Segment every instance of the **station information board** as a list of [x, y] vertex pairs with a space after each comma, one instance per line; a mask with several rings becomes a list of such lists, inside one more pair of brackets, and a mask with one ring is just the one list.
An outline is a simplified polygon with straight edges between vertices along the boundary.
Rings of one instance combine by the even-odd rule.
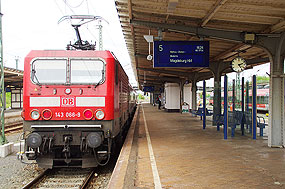
[[143, 92], [153, 92], [154, 90], [154, 86], [143, 86]]
[[154, 41], [154, 54], [153, 67], [209, 67], [209, 41]]

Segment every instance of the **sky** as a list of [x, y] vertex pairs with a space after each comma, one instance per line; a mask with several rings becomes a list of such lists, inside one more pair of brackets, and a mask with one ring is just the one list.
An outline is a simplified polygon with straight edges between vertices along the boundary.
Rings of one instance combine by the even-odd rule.
[[[76, 41], [76, 35], [74, 30], [68, 21], [64, 21], [59, 24], [57, 23], [64, 15], [91, 15], [103, 17], [109, 23], [103, 22], [103, 48], [112, 51], [119, 60], [128, 75], [132, 85], [137, 85], [126, 46], [121, 29], [117, 12], [115, 6], [114, 0], [1, 0], [1, 11], [3, 15], [2, 20], [3, 54], [4, 65], [8, 67], [16, 68], [16, 59], [19, 59], [19, 69], [24, 69], [24, 57], [32, 50], [65, 49], [67, 44], [71, 41], [72, 43]], [[91, 42], [98, 41], [98, 22], [94, 21], [80, 27], [81, 39]], [[99, 43], [97, 42], [97, 50], [99, 47]]]

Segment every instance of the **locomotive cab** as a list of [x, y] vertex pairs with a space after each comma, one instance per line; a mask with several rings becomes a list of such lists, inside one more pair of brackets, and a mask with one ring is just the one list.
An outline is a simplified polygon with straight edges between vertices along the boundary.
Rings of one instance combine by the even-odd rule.
[[24, 120], [25, 153], [29, 160], [35, 159], [40, 166], [48, 168], [68, 166], [85, 167], [94, 167], [107, 163], [110, 157], [112, 148], [112, 143], [119, 141], [121, 137], [122, 130], [129, 119], [130, 111], [128, 104], [129, 87], [128, 78], [116, 59], [109, 51], [31, 51], [25, 60], [24, 84], [23, 99], [24, 106], [22, 115]]

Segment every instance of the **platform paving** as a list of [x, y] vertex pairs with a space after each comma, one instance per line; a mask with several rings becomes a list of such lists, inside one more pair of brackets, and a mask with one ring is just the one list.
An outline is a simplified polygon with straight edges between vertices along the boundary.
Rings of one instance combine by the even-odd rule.
[[[223, 140], [223, 131], [217, 132], [210, 121], [205, 131], [202, 128], [202, 122], [199, 117], [193, 117], [189, 114], [169, 113], [147, 104], [143, 104], [139, 111], [138, 121], [136, 125], [138, 131], [134, 133], [133, 143], [132, 150], [136, 150], [136, 159], [130, 159], [129, 162], [136, 162], [136, 166], [131, 166], [135, 171], [135, 175], [126, 179], [134, 179], [134, 188], [176, 188], [260, 188], [285, 188], [285, 150], [277, 148], [268, 148], [266, 139], [262, 138], [255, 140], [251, 139], [250, 136], [242, 136], [237, 132], [236, 136], [227, 140]], [[147, 135], [146, 128], [149, 133], [150, 141], [148, 142]], [[152, 147], [154, 159], [150, 158], [151, 151]], [[147, 127], [144, 124], [146, 119]]]

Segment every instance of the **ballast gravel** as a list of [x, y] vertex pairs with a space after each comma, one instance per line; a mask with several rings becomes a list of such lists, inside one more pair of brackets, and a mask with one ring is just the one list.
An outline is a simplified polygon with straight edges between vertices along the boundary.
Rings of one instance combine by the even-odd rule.
[[[14, 152], [14, 153], [4, 158], [0, 158], [0, 188], [3, 189], [12, 189], [21, 188], [31, 181], [43, 171], [43, 169], [37, 167], [39, 166], [32, 164], [29, 165], [21, 163], [21, 161], [17, 159], [17, 152]], [[6, 136], [8, 141], [11, 142], [15, 142], [19, 141], [19, 140], [21, 133], [17, 132], [18, 133], [13, 133], [9, 134]]]
[[[0, 158], [0, 189], [16, 189], [21, 188], [27, 184], [35, 178], [45, 170], [40, 168], [35, 164], [25, 164], [21, 163], [21, 161], [17, 159], [17, 152], [14, 153], [4, 158]], [[92, 179], [91, 184], [87, 188], [98, 189], [102, 189], [106, 188], [109, 182], [113, 169], [115, 165], [116, 159], [112, 158], [112, 159], [109, 165], [102, 167], [98, 167], [97, 175]], [[6, 136], [9, 142], [18, 142], [20, 138], [21, 132], [13, 133]]]

